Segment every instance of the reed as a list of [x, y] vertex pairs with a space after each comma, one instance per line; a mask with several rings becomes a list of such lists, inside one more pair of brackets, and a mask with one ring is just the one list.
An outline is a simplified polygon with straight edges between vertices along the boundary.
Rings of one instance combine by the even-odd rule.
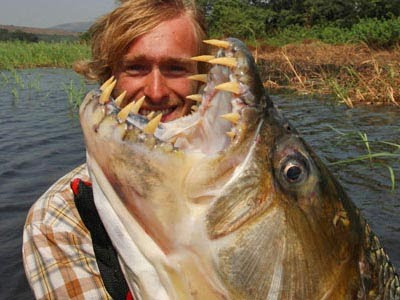
[[75, 60], [84, 59], [90, 57], [90, 50], [88, 45], [76, 42], [69, 42], [47, 43], [45, 42], [31, 43], [19, 41], [7, 41], [3, 42], [0, 42], [0, 69], [32, 68], [37, 67], [55, 67], [70, 68]]
[[261, 46], [258, 51], [259, 64], [265, 80], [265, 86], [273, 92], [283, 88], [290, 89], [303, 94], [333, 94], [338, 99], [349, 107], [359, 104], [388, 104], [400, 106], [400, 67], [400, 46], [387, 50], [370, 49], [366, 44], [329, 45], [316, 41], [305, 41], [301, 43], [287, 45], [283, 47]]
[[[330, 166], [346, 164], [351, 164], [367, 162], [370, 167], [381, 167], [386, 168], [389, 173], [389, 176], [391, 184], [391, 190], [394, 191], [396, 187], [396, 179], [394, 167], [399, 168], [400, 154], [400, 145], [389, 141], [369, 140], [369, 139], [366, 133], [357, 131], [348, 131], [346, 133], [331, 126], [328, 126], [338, 134], [338, 141], [346, 143], [350, 143], [354, 145], [364, 145], [366, 153], [358, 156], [332, 162], [329, 163]], [[372, 145], [379, 146], [382, 151], [375, 152]]]
[[73, 108], [78, 108], [80, 105], [84, 97], [86, 91], [87, 89], [86, 84], [83, 79], [78, 83], [77, 84], [74, 80], [70, 80], [69, 84], [63, 84], [63, 86], [65, 93], [66, 93], [69, 105]]
[[16, 69], [12, 68], [10, 71], [11, 77], [14, 81], [15, 85], [20, 89], [24, 89], [25, 85], [23, 78], [21, 76]]
[[2, 88], [8, 85], [9, 81], [9, 77], [5, 74], [7, 73], [1, 72], [0, 73], [0, 88]]
[[41, 90], [41, 80], [40, 76], [36, 76], [31, 76], [27, 84], [29, 90], [33, 90], [37, 92]]
[[15, 87], [13, 87], [11, 91], [11, 92], [13, 96], [13, 100], [14, 102], [18, 100], [19, 100], [19, 92], [17, 88]]

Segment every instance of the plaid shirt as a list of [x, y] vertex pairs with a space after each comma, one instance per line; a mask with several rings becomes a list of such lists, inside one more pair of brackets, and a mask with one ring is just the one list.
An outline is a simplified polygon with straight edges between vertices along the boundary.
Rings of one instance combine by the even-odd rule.
[[73, 193], [70, 187], [70, 183], [73, 178], [80, 178], [85, 181], [90, 180], [85, 163], [60, 179], [33, 205], [28, 214], [23, 235], [23, 256], [25, 271], [31, 287], [37, 299], [111, 299], [104, 286], [95, 257], [90, 234], [84, 225], [75, 206]]

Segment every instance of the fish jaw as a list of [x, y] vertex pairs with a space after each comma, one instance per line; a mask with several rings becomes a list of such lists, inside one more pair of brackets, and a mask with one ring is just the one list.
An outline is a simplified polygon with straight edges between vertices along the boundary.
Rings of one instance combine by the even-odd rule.
[[[186, 299], [195, 293], [199, 299], [224, 299], [228, 297], [228, 293], [213, 266], [214, 262], [209, 239], [205, 225], [206, 213], [214, 199], [246, 152], [239, 143], [232, 145], [230, 151], [233, 155], [208, 155], [198, 152], [183, 152], [155, 139], [152, 135], [136, 136], [128, 131], [127, 124], [116, 122], [114, 114], [107, 115], [106, 106], [98, 103], [98, 95], [92, 93], [87, 96], [80, 113], [87, 151], [90, 174], [94, 177], [108, 199], [122, 204], [132, 217], [151, 238], [167, 258], [161, 259], [149, 258], [156, 268], [171, 298]], [[153, 251], [147, 251], [146, 245], [139, 245], [146, 255]], [[122, 221], [129, 226], [130, 218], [126, 218]], [[244, 134], [243, 142], [252, 142]], [[244, 127], [243, 133], [248, 133]], [[131, 141], [137, 138], [136, 142]]]
[[[180, 215], [184, 215], [188, 208], [186, 203], [182, 203], [182, 191], [179, 183], [186, 170], [185, 166], [186, 162], [185, 157], [167, 147], [163, 149], [153, 149], [154, 143], [154, 138], [143, 135], [143, 143], [139, 142], [140, 136], [133, 137], [134, 132], [129, 132], [126, 124], [115, 121], [115, 115], [107, 115], [102, 111], [107, 108], [99, 104], [96, 95], [89, 94], [86, 101], [82, 104], [85, 109], [81, 111], [82, 126], [88, 155], [91, 161], [95, 161], [104, 176], [97, 175], [92, 171], [91, 176], [101, 177], [100, 186], [105, 185], [105, 181], [109, 182], [123, 204], [141, 225], [157, 242], [166, 252], [170, 247], [167, 236], [173, 235], [174, 229], [171, 220], [176, 219]], [[137, 144], [130, 141], [134, 138], [138, 138]], [[127, 132], [132, 136], [124, 136]], [[96, 118], [97, 114], [102, 117]], [[167, 150], [172, 152], [167, 154]], [[174, 174], [173, 178], [170, 174]]]
[[[242, 134], [223, 155], [219, 152], [212, 155], [194, 151], [181, 151], [166, 143], [158, 141], [154, 136], [143, 134], [134, 128], [128, 128], [128, 124], [117, 122], [115, 114], [107, 115], [107, 107], [98, 102], [99, 95], [94, 92], [88, 94], [81, 107], [80, 115], [88, 157], [99, 166], [103, 176], [97, 176], [92, 167], [91, 176], [99, 177], [100, 185], [106, 185], [105, 181], [109, 182], [122, 202], [134, 217], [159, 245], [165, 253], [185, 243], [196, 230], [204, 235], [204, 239], [208, 238], [205, 228], [204, 218], [209, 207], [247, 153], [246, 147], [241, 147], [245, 143], [252, 143], [253, 126], [241, 128]], [[256, 110], [250, 109], [243, 114], [244, 123], [251, 120], [260, 115]], [[181, 242], [176, 236], [183, 238]]]

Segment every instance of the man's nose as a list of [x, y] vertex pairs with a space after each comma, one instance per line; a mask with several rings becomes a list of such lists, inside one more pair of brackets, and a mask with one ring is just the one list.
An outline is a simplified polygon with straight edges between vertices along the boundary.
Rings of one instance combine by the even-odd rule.
[[160, 103], [168, 99], [168, 89], [167, 85], [166, 80], [163, 75], [160, 71], [159, 69], [154, 69], [147, 75], [146, 85], [144, 89], [144, 93], [147, 99], [151, 102], [159, 104]]

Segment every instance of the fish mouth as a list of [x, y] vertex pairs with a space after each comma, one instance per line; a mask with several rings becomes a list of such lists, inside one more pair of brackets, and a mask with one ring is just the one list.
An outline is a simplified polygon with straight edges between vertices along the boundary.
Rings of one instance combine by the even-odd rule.
[[[123, 141], [136, 143], [152, 140], [152, 147], [161, 147], [188, 152], [194, 152], [206, 155], [214, 154], [227, 149], [244, 138], [243, 134], [248, 134], [247, 128], [249, 123], [254, 123], [254, 117], [261, 115], [269, 100], [264, 91], [253, 58], [242, 41], [232, 38], [223, 41], [208, 40], [207, 42], [219, 48], [215, 56], [199, 56], [191, 58], [196, 61], [210, 63], [212, 66], [208, 74], [200, 74], [188, 77], [190, 79], [204, 82], [200, 94], [186, 96], [187, 98], [196, 102], [189, 115], [170, 120], [177, 107], [171, 107], [156, 110], [143, 106], [144, 98], [128, 104], [122, 107], [124, 93], [115, 99], [111, 97], [116, 81], [112, 78], [105, 82], [99, 90], [94, 91], [90, 100], [83, 103], [80, 109], [81, 120], [91, 123], [96, 130], [103, 126], [110, 126], [110, 122], [102, 122], [106, 119], [112, 118], [115, 123], [114, 128], [122, 129], [115, 124], [126, 126], [124, 132], [121, 137]], [[92, 107], [89, 115], [87, 109], [88, 105]]]

